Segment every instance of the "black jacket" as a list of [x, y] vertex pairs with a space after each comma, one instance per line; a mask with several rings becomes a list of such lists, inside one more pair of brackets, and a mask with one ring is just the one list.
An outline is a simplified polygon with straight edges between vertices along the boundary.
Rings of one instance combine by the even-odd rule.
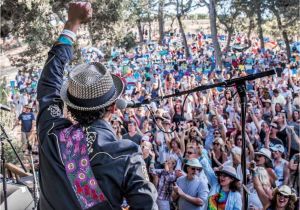
[[[73, 210], [80, 209], [80, 205], [67, 177], [61, 156], [58, 137], [61, 130], [71, 125], [70, 121], [63, 117], [63, 102], [60, 97], [59, 93], [63, 82], [64, 67], [72, 58], [72, 47], [65, 45], [56, 45], [50, 50], [47, 61], [42, 72], [38, 85], [38, 92], [39, 112], [37, 122], [38, 135], [40, 143], [40, 166], [39, 177], [41, 190], [39, 204], [39, 209], [44, 210], [52, 209], [61, 210]], [[145, 171], [145, 165], [138, 145], [128, 140], [124, 140], [118, 141], [110, 124], [103, 120], [97, 120], [89, 127], [88, 132], [95, 134], [96, 140], [93, 144], [93, 151], [90, 155], [91, 167], [100, 187], [107, 198], [109, 202], [104, 202], [89, 209], [119, 209], [125, 196], [132, 209], [157, 209], [156, 203], [157, 193], [153, 184], [148, 181]]]

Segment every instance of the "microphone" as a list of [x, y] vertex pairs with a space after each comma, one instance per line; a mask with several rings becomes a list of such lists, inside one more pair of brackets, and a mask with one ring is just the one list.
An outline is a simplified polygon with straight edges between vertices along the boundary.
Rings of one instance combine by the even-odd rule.
[[142, 101], [144, 102], [134, 101], [133, 100], [129, 101], [125, 100], [125, 99], [120, 98], [116, 100], [116, 106], [117, 108], [122, 110], [126, 108], [137, 108], [142, 106], [146, 104], [149, 104], [149, 101], [147, 100]]
[[11, 110], [8, 106], [1, 104], [0, 105], [0, 110], [8, 111], [12, 111]]

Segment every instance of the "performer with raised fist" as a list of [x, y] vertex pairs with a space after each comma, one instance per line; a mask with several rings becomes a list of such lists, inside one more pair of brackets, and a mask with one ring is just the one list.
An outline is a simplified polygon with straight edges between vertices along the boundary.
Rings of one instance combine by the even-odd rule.
[[[120, 209], [125, 197], [131, 209], [157, 209], [156, 202], [157, 193], [154, 186], [149, 181], [145, 164], [139, 146], [130, 140], [118, 141], [110, 124], [111, 117], [114, 112], [116, 99], [122, 94], [124, 86], [120, 78], [108, 72], [102, 64], [98, 63], [82, 64], [77, 66], [69, 73], [68, 78], [64, 81], [64, 67], [72, 58], [72, 46], [76, 39], [76, 33], [81, 24], [87, 23], [92, 18], [92, 8], [90, 3], [77, 2], [69, 4], [68, 18], [63, 31], [51, 49], [39, 81], [38, 88], [39, 113], [37, 119], [38, 136], [40, 141], [40, 184], [41, 192], [38, 209], [45, 210], [51, 209], [60, 210], [93, 209]], [[72, 122], [63, 116], [63, 110], [64, 104], [76, 123]]]

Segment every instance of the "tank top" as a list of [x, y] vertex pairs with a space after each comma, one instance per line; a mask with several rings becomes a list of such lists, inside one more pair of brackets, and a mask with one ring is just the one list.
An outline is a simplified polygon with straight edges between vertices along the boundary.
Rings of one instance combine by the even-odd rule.
[[283, 130], [282, 130], [277, 133], [277, 137], [281, 140], [282, 140], [283, 143], [285, 148], [287, 148], [287, 132], [285, 127]]
[[[214, 159], [215, 158], [210, 159], [212, 160], [212, 168], [216, 167], [220, 167], [219, 166]], [[221, 155], [217, 160], [221, 163], [223, 163], [223, 158], [222, 153]]]
[[277, 177], [276, 184], [277, 187], [282, 185], [284, 180], [284, 165], [288, 162], [284, 159], [280, 159], [282, 160], [279, 162], [280, 163], [275, 165], [275, 162], [273, 162], [274, 167], [274, 171], [275, 171]]

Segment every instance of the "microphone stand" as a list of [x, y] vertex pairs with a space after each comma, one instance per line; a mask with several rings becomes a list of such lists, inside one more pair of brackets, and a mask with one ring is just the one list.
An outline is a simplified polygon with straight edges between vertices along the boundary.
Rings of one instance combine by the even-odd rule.
[[245, 133], [246, 111], [246, 105], [247, 101], [246, 92], [246, 81], [254, 80], [260, 78], [273, 75], [276, 74], [275, 70], [271, 70], [259, 73], [245, 76], [246, 77], [241, 77], [223, 81], [223, 82], [206, 85], [196, 87], [190, 90], [183, 91], [173, 94], [155, 98], [150, 101], [159, 101], [172, 97], [179, 96], [209, 89], [217, 87], [228, 87], [235, 86], [239, 95], [241, 104], [241, 111], [242, 131], [242, 160], [243, 182], [243, 200], [244, 202], [243, 209], [246, 210], [248, 209], [248, 196], [245, 187], [247, 185], [246, 162], [246, 139]]
[[241, 106], [241, 116], [242, 136], [242, 155], [241, 159], [242, 163], [243, 179], [243, 200], [244, 202], [243, 209], [247, 210], [248, 206], [248, 195], [246, 190], [245, 189], [247, 185], [246, 162], [246, 134], [245, 130], [246, 118], [246, 106], [247, 102], [246, 91], [246, 80], [244, 80], [239, 83], [236, 83], [237, 93], [239, 94]]
[[8, 136], [6, 132], [2, 123], [0, 123], [1, 135], [0, 134], [1, 148], [1, 152], [2, 170], [3, 188], [4, 202], [5, 210], [7, 210], [7, 193], [6, 176], [5, 164], [4, 149], [4, 140], [7, 140], [8, 144], [9, 143], [21, 165], [24, 171], [27, 172], [26, 168], [25, 167], [15, 149], [11, 142], [11, 140]]
[[34, 205], [33, 210], [37, 208], [37, 206], [39, 198], [38, 188], [38, 184], [35, 168], [33, 157], [33, 154], [32, 147], [28, 141], [28, 146], [27, 148], [29, 152], [31, 163], [32, 172], [33, 176], [33, 193]]
[[4, 206], [5, 210], [7, 210], [8, 209], [7, 204], [7, 194], [6, 177], [5, 163], [4, 150], [4, 140], [1, 134], [1, 153], [2, 169], [2, 174], [3, 188], [4, 202]]

